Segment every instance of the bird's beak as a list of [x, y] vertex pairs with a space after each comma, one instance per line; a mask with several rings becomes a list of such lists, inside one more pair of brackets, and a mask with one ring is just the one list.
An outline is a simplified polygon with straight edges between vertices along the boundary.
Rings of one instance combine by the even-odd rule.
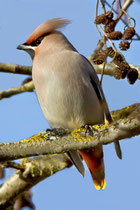
[[20, 44], [22, 45], [18, 45], [16, 48], [16, 49], [21, 50], [28, 50], [29, 48], [30, 47], [24, 44]]
[[33, 59], [35, 55], [35, 47], [33, 47], [29, 45], [28, 46], [25, 42], [24, 44], [18, 45], [16, 48], [16, 49], [21, 50], [23, 50], [28, 53], [31, 57]]

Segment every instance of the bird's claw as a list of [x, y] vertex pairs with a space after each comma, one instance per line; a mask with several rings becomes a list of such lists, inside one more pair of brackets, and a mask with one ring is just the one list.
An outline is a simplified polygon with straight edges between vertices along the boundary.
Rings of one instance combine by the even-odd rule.
[[89, 130], [89, 135], [92, 136], [93, 136], [93, 130], [94, 130], [92, 126], [93, 125], [86, 125], [82, 127], [86, 128], [85, 129], [85, 136], [86, 138], [86, 134], [88, 133]]

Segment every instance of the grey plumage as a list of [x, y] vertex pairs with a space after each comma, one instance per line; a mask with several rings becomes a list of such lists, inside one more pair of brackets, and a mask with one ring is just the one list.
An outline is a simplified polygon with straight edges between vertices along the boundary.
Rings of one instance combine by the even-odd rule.
[[[103, 123], [104, 121], [104, 114], [106, 114], [106, 118], [110, 120], [110, 115], [108, 107], [101, 87], [97, 76], [95, 71], [90, 63], [84, 56], [80, 55], [77, 51], [62, 33], [55, 30], [59, 27], [65, 25], [69, 21], [60, 19], [55, 19], [46, 22], [40, 25], [31, 35], [28, 39], [25, 44], [18, 46], [18, 49], [22, 49], [28, 52], [31, 56], [33, 60], [33, 71], [32, 75], [38, 99], [44, 114], [52, 128], [67, 128], [71, 130], [78, 128], [84, 125], [90, 124]], [[76, 151], [70, 151], [68, 154], [82, 175], [84, 175], [85, 171], [80, 157]], [[117, 149], [120, 149], [117, 142]], [[120, 156], [121, 152], [116, 153]], [[41, 42], [39, 45], [37, 41]], [[42, 35], [41, 41], [39, 40]]]

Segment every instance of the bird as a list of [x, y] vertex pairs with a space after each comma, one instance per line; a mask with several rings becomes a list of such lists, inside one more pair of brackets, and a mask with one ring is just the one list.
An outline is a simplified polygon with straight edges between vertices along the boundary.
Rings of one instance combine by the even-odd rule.
[[[38, 26], [32, 33], [26, 41], [25, 43], [17, 46], [17, 49], [26, 51], [31, 57], [33, 62], [32, 69], [32, 76], [38, 100], [44, 114], [51, 128], [62, 128], [72, 130], [81, 128], [82, 126], [86, 126], [104, 123], [105, 117], [110, 123], [112, 120], [108, 106], [101, 86], [99, 80], [95, 71], [88, 59], [78, 52], [66, 37], [59, 29], [70, 23], [69, 20], [62, 18], [55, 18], [46, 21]], [[68, 151], [67, 153], [72, 162], [83, 176], [85, 175], [85, 168], [83, 164], [82, 159], [86, 162], [92, 177], [96, 190], [105, 189], [106, 184], [103, 154], [103, 149], [102, 145], [96, 148], [80, 150], [80, 155], [78, 151]], [[121, 159], [122, 155], [120, 146], [118, 141], [116, 141], [115, 146], [118, 157]]]

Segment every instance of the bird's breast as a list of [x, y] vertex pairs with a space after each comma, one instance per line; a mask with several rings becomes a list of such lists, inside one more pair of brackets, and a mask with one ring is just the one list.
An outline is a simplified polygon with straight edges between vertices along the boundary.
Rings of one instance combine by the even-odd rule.
[[100, 103], [93, 88], [85, 78], [83, 79], [81, 75], [80, 75], [72, 68], [70, 72], [65, 64], [65, 66], [61, 65], [56, 67], [59, 69], [56, 70], [55, 64], [49, 66], [43, 67], [40, 70], [37, 66], [33, 66], [33, 79], [37, 95], [39, 102], [44, 114], [48, 121], [51, 127], [58, 127], [71, 129], [78, 128], [86, 124], [92, 124], [103, 121], [103, 113], [101, 109]]

